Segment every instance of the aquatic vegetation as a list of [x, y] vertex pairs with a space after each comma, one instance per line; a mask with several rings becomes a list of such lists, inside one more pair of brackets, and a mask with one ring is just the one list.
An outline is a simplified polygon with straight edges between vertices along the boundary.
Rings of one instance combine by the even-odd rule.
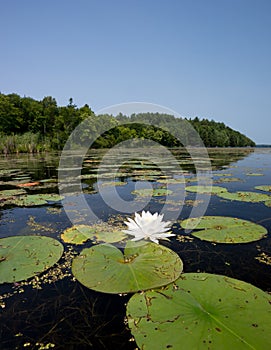
[[211, 193], [215, 194], [223, 192], [227, 192], [227, 189], [223, 187], [217, 186], [205, 186], [201, 185], [203, 186], [187, 186], [185, 189], [190, 192], [203, 193], [201, 194], [207, 193]]
[[260, 186], [255, 186], [255, 189], [267, 192], [271, 192], [271, 185], [258, 185]]
[[80, 255], [73, 260], [72, 267], [73, 274], [78, 281], [88, 288], [105, 293], [130, 293], [153, 288], [165, 285], [177, 279], [181, 273], [183, 268], [183, 263], [177, 254], [168, 248], [152, 243], [145, 243], [128, 241], [123, 253], [119, 249], [112, 245], [108, 244], [101, 244], [88, 248], [83, 249]]
[[240, 201], [249, 202], [259, 202], [271, 200], [271, 196], [267, 195], [268, 194], [263, 194], [255, 192], [243, 191], [238, 191], [236, 192], [223, 192], [216, 194], [220, 197], [224, 199]]
[[166, 222], [162, 221], [163, 219], [163, 214], [159, 215], [158, 213], [152, 214], [148, 211], [142, 211], [142, 214], [135, 213], [135, 219], [128, 218], [128, 221], [124, 222], [128, 227], [128, 229], [122, 231], [135, 237], [131, 241], [148, 240], [152, 241], [155, 243], [159, 244], [159, 239], [167, 239], [176, 235], [168, 232], [170, 230], [171, 222]]
[[21, 281], [36, 275], [52, 266], [59, 260], [63, 253], [63, 247], [60, 242], [53, 238], [45, 236], [30, 236], [15, 236], [3, 238], [0, 239], [0, 283], [8, 282], [8, 283]]
[[96, 224], [92, 226], [86, 225], [79, 225], [71, 227], [67, 229], [61, 234], [61, 238], [64, 242], [68, 243], [77, 244], [82, 244], [88, 240], [91, 240], [95, 242], [101, 242], [110, 243], [123, 241], [127, 238], [126, 234], [120, 230], [118, 230], [114, 227], [104, 224]]
[[256, 241], [263, 238], [267, 233], [266, 228], [262, 226], [249, 221], [231, 217], [219, 216], [202, 216], [204, 217], [191, 218], [181, 221], [181, 227], [187, 230], [194, 230], [190, 233], [194, 236], [203, 240], [210, 241], [216, 243], [227, 243], [231, 244], [238, 243], [244, 243]]
[[270, 328], [271, 324], [271, 297], [259, 289], [248, 283], [221, 275], [215, 275], [204, 273], [186, 273], [173, 283], [162, 288], [133, 295], [128, 302], [126, 313], [129, 327], [140, 349], [148, 350], [157, 349], [180, 349], [180, 344], [182, 349], [217, 349], [221, 350], [238, 349], [266, 349], [271, 348]]
[[36, 206], [49, 204], [49, 202], [56, 202], [60, 201], [65, 197], [55, 194], [31, 194], [29, 195], [20, 196], [17, 198], [11, 199], [8, 204], [12, 205], [25, 207], [32, 206]]
[[173, 193], [173, 191], [163, 188], [157, 188], [153, 189], [141, 189], [135, 190], [131, 192], [133, 194], [141, 197], [145, 197], [154, 196], [154, 197], [165, 196], [169, 195]]

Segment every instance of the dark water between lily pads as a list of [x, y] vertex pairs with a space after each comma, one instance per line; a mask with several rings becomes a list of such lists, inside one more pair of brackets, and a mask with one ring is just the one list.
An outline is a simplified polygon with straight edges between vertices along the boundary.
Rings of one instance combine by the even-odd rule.
[[[72, 225], [60, 201], [49, 201], [43, 205], [18, 205], [16, 194], [10, 197], [2, 194], [7, 190], [24, 189], [26, 194], [58, 194], [57, 171], [60, 155], [47, 153], [36, 155], [0, 156], [0, 238], [22, 235], [44, 235], [56, 238], [64, 244], [65, 252], [59, 263], [47, 271], [27, 281], [10, 284], [6, 283], [0, 286], [0, 303], [1, 307], [0, 326], [1, 350], [26, 349], [136, 349], [137, 347], [125, 322], [125, 305], [131, 296], [107, 294], [93, 291], [83, 286], [73, 278], [70, 269], [71, 259], [85, 247], [94, 244], [90, 241], [82, 245], [75, 245], [63, 242], [60, 237], [62, 232]], [[196, 194], [187, 190], [178, 219], [173, 222], [172, 230], [177, 235], [169, 241], [160, 242], [178, 253], [184, 262], [184, 272], [205, 272], [224, 275], [248, 282], [267, 292], [271, 292], [271, 207], [268, 201], [249, 202], [225, 199], [213, 194], [204, 215], [227, 216], [248, 220], [263, 226], [269, 231], [266, 237], [254, 242], [242, 244], [227, 244], [204, 241], [187, 234], [180, 226], [180, 222], [189, 216], [192, 208], [198, 206], [206, 200], [206, 193], [196, 199]], [[260, 191], [254, 187], [262, 185], [271, 186], [271, 149], [210, 149], [209, 154], [212, 166], [211, 178], [214, 186], [224, 186], [229, 192], [246, 191], [271, 195], [268, 191]], [[169, 185], [173, 193], [169, 197], [169, 212], [173, 213], [181, 209], [176, 197], [179, 187], [185, 188], [183, 183], [171, 183], [165, 169], [171, 169], [168, 163], [163, 172], [155, 165], [139, 159], [135, 155], [134, 159], [124, 166], [113, 180], [109, 166], [99, 179], [102, 188], [113, 198], [115, 189], [123, 200], [139, 202], [144, 199], [131, 192], [141, 187], [145, 188], [143, 183], [150, 181], [153, 187], [160, 190]], [[97, 171], [100, 159], [107, 151], [93, 150], [86, 155], [82, 170], [82, 190], [87, 202], [98, 217], [116, 227], [132, 214], [124, 213], [112, 208], [105, 203], [97, 187]], [[187, 185], [196, 185], [194, 163], [182, 150], [171, 150], [179, 163]], [[70, 187], [69, 210], [73, 213], [74, 223], [89, 224], [84, 210], [80, 211], [74, 206], [77, 196], [71, 179]], [[165, 199], [163, 195], [153, 197], [144, 208], [153, 213], [162, 209]], [[171, 178], [179, 179], [179, 173], [171, 173]]]

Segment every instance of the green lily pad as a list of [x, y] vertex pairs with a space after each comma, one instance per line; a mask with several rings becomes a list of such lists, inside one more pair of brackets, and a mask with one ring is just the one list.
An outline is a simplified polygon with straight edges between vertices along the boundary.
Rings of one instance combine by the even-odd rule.
[[111, 187], [120, 186], [124, 186], [128, 183], [127, 182], [115, 181], [108, 181], [100, 183], [100, 186], [103, 187]]
[[200, 186], [188, 186], [187, 185], [186, 190], [190, 192], [203, 193], [201, 194], [208, 193], [213, 193], [215, 194], [223, 192], [227, 192], [227, 189], [223, 187], [217, 186], [202, 186], [198, 185]]
[[271, 192], [271, 185], [262, 185], [258, 186], [255, 186], [255, 189], [267, 192]]
[[21, 196], [17, 198], [15, 198], [9, 201], [9, 204], [11, 204], [24, 207], [33, 206], [45, 205], [52, 201], [53, 202], [59, 201], [63, 199], [63, 196], [62, 196], [55, 194], [32, 194], [34, 195], [29, 195]]
[[260, 350], [271, 348], [270, 330], [271, 326], [271, 297], [261, 290], [245, 282], [224, 276], [204, 273], [188, 273], [182, 275], [177, 281], [160, 289], [136, 294], [131, 297], [127, 305], [127, 311], [128, 325], [140, 349], [149, 350], [157, 349], [164, 350], [194, 349], [227, 350], [232, 349], [245, 350], [249, 349]]
[[267, 230], [262, 226], [249, 221], [231, 217], [217, 216], [202, 216], [204, 217], [190, 218], [185, 220], [181, 222], [181, 227], [185, 229], [189, 229], [198, 230], [191, 233], [194, 236], [203, 240], [209, 241], [217, 243], [244, 243], [256, 241], [262, 238], [267, 234]]
[[176, 179], [172, 178], [168, 178], [170, 179], [159, 179], [158, 181], [159, 183], [170, 184], [183, 184], [187, 181], [183, 178]]
[[60, 242], [50, 237], [42, 236], [30, 236], [15, 236], [0, 239], [0, 283], [9, 283], [24, 280], [44, 271], [53, 265], [59, 260], [63, 253], [63, 247]]
[[76, 279], [81, 283], [87, 287], [94, 290], [107, 293], [130, 293], [165, 285], [177, 279], [182, 271], [183, 265], [181, 260], [177, 254], [171, 250], [167, 248], [154, 243], [150, 243], [134, 242], [128, 241], [123, 254], [119, 249], [109, 244], [101, 244], [83, 250], [80, 255], [73, 260], [72, 267], [72, 271]]
[[271, 207], [271, 200], [267, 200], [269, 201], [265, 201], [264, 203], [267, 207]]
[[140, 189], [132, 191], [131, 193], [141, 197], [152, 196], [156, 197], [161, 196], [165, 196], [169, 195], [173, 193], [173, 191], [165, 189], [166, 188], [159, 188], [155, 189]]
[[26, 193], [27, 192], [23, 189], [13, 189], [9, 190], [4, 190], [0, 191], [0, 199], [7, 199], [11, 197], [21, 195]]
[[218, 193], [218, 196], [224, 199], [241, 201], [248, 202], [256, 202], [267, 201], [271, 199], [271, 197], [268, 195], [255, 192], [243, 191], [240, 191], [236, 192], [226, 192]]
[[245, 175], [250, 176], [262, 176], [265, 174], [259, 173], [248, 173]]
[[91, 226], [87, 225], [80, 225], [74, 226], [65, 230], [61, 235], [62, 240], [67, 243], [78, 244], [82, 244], [88, 240], [92, 240], [96, 242], [103, 242], [110, 243], [123, 241], [124, 239], [128, 237], [126, 234], [119, 230], [119, 231], [108, 225], [107, 226], [103, 225], [97, 225], [99, 224]]

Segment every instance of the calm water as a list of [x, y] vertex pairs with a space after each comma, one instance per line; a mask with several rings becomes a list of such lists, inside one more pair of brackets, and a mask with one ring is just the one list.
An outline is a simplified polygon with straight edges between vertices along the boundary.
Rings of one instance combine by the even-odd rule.
[[[48, 277], [51, 283], [46, 283], [46, 277], [38, 290], [32, 281], [28, 286], [20, 283], [13, 285], [7, 284], [0, 286], [0, 293], [2, 297], [1, 324], [0, 336], [1, 340], [1, 349], [42, 349], [42, 345], [55, 344], [55, 349], [136, 349], [136, 345], [131, 339], [131, 335], [125, 324], [125, 303], [129, 300], [129, 296], [109, 295], [89, 290], [69, 276], [69, 254], [60, 261], [62, 274], [57, 274], [57, 278]], [[205, 242], [196, 238], [192, 241], [181, 242], [175, 238], [168, 242], [163, 243], [178, 253], [184, 262], [184, 272], [200, 271], [225, 275], [246, 281], [266, 291], [271, 291], [271, 266], [256, 259], [262, 252], [271, 257], [271, 242], [269, 234], [266, 238], [252, 243], [228, 245]], [[215, 185], [226, 187], [230, 191], [256, 191], [254, 187], [258, 185], [271, 185], [271, 149], [237, 149], [215, 150], [209, 152], [213, 169], [212, 178]], [[34, 234], [46, 235], [60, 239], [61, 232], [72, 225], [60, 202], [38, 207], [18, 207], [10, 205], [0, 207], [0, 237]], [[46, 154], [33, 156], [23, 155], [0, 158], [0, 190], [18, 188], [18, 184], [47, 179], [57, 179], [57, 170], [59, 158], [57, 154]], [[82, 172], [83, 177], [82, 186], [86, 201], [100, 219], [116, 223], [131, 215], [112, 208], [105, 203], [98, 190], [95, 175], [100, 160], [105, 151], [93, 151], [86, 156]], [[225, 200], [213, 195], [207, 208], [205, 215], [217, 215], [237, 217], [259, 223], [271, 231], [271, 208], [262, 203], [249, 203]], [[159, 181], [163, 175], [155, 164], [144, 164], [135, 157], [134, 161], [124, 166], [117, 180], [124, 182], [123, 186], [116, 187], [117, 193], [124, 200], [133, 202], [135, 197], [131, 192], [138, 186], [144, 187], [144, 182], [150, 180], [154, 188], [163, 186]], [[71, 178], [69, 185], [70, 196], [68, 205], [74, 221], [79, 224], [88, 222], [88, 215], [76, 207], [76, 186]], [[186, 179], [195, 179], [195, 171], [193, 163], [182, 151], [173, 151], [181, 166]], [[57, 183], [45, 181], [37, 187], [26, 188], [28, 193], [58, 193]], [[186, 202], [173, 226], [173, 231], [178, 235], [184, 235], [177, 221], [187, 218], [191, 212], [192, 206]], [[107, 184], [104, 188], [108, 197], [114, 200], [114, 187], [110, 182], [110, 165], [103, 173], [101, 182]], [[164, 204], [164, 197], [153, 197], [145, 208], [152, 212], [160, 211]], [[172, 185], [173, 193], [169, 216], [174, 214], [177, 210], [174, 204], [179, 185]], [[64, 245], [66, 252], [80, 252], [83, 246]], [[195, 194], [187, 191], [185, 200], [195, 200]], [[235, 181], [224, 182], [224, 178], [236, 178]], [[170, 165], [164, 162], [166, 171], [170, 171]], [[203, 203], [207, 199], [203, 194], [200, 199]], [[178, 179], [178, 174], [174, 173], [174, 177]], [[135, 209], [139, 203], [135, 200]], [[91, 246], [90, 241], [85, 246]], [[192, 182], [188, 185], [197, 184]]]

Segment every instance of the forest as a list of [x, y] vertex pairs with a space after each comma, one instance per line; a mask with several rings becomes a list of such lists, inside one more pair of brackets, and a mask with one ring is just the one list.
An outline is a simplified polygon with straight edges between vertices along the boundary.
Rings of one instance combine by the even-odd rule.
[[[81, 107], [77, 107], [71, 98], [66, 106], [58, 106], [56, 99], [49, 95], [39, 101], [29, 97], [22, 97], [15, 93], [9, 94], [0, 93], [0, 152], [4, 154], [26, 152], [30, 153], [54, 150], [62, 150], [69, 136], [78, 124], [85, 120], [84, 134], [83, 138], [86, 140], [90, 137], [95, 140], [91, 147], [98, 148], [108, 148], [128, 139], [150, 139], [162, 145], [169, 147], [179, 147], [183, 145], [196, 145], [195, 135], [189, 134], [189, 130], [184, 126], [189, 123], [197, 132], [206, 147], [254, 147], [255, 143], [246, 136], [220, 122], [197, 117], [193, 118], [177, 118], [171, 115], [158, 113], [144, 113], [127, 116], [120, 114], [116, 116], [108, 115], [96, 115], [87, 104]], [[108, 131], [100, 135], [106, 124]], [[181, 138], [175, 136], [181, 134]]]

